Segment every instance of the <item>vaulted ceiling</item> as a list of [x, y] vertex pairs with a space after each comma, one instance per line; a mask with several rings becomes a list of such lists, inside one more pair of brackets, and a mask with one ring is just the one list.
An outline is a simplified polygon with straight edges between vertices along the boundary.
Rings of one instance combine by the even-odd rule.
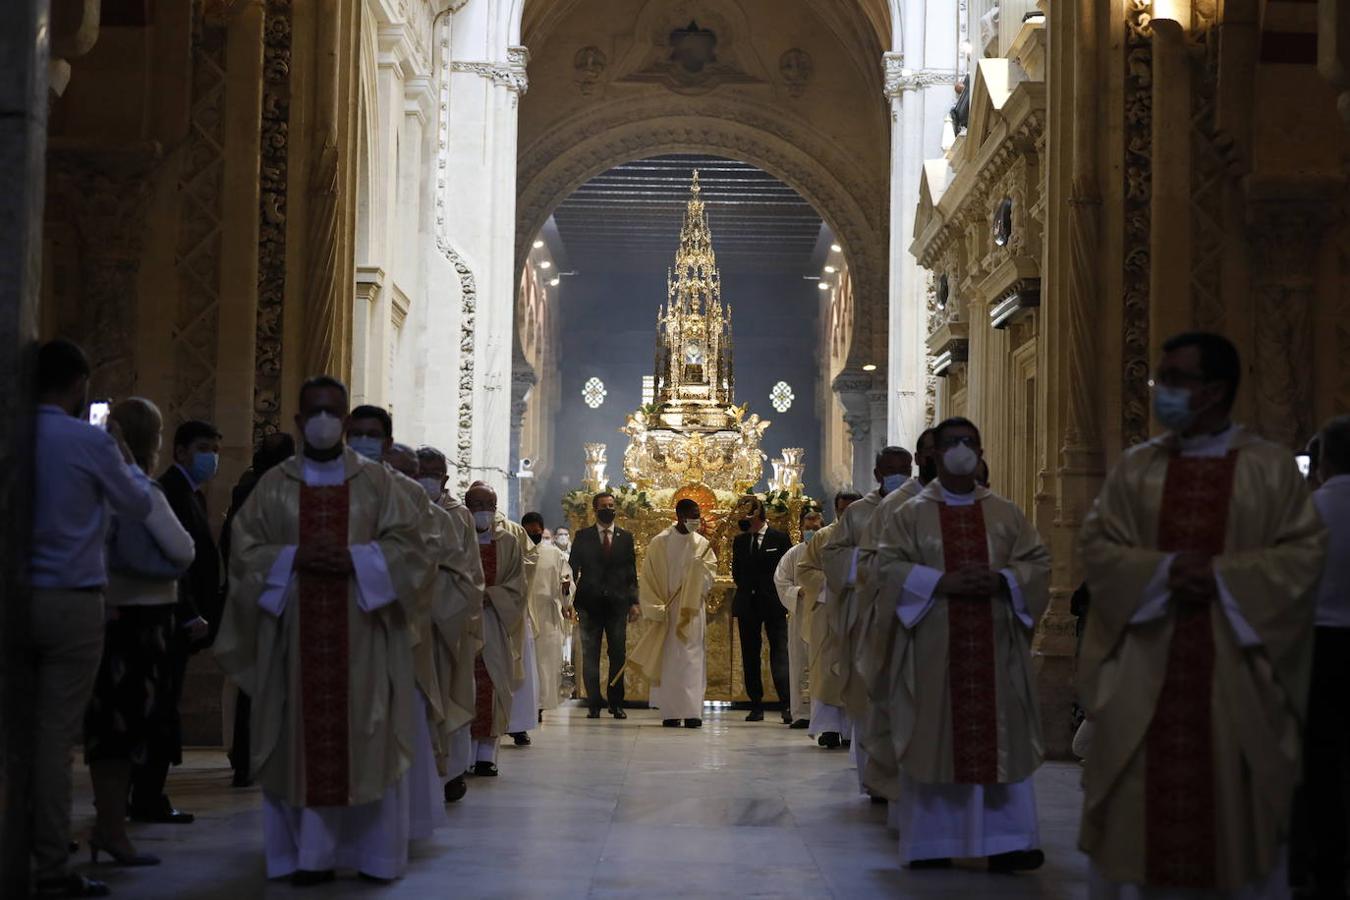
[[748, 163], [718, 157], [682, 154], [660, 156], [624, 163], [588, 181], [555, 209], [554, 218], [565, 264], [579, 271], [634, 271], [663, 272], [673, 263], [694, 168], [698, 169], [718, 263], [723, 272], [811, 272], [814, 260], [830, 238], [818, 212], [789, 186]]

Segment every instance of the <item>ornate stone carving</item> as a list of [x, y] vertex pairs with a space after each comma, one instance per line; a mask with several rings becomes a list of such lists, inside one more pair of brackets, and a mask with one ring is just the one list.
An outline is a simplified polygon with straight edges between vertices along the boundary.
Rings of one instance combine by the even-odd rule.
[[959, 73], [953, 70], [937, 69], [929, 69], [911, 70], [905, 67], [903, 53], [889, 52], [883, 55], [884, 94], [887, 98], [896, 99], [908, 91], [917, 90], [931, 86], [953, 86], [960, 78]]
[[479, 75], [512, 92], [513, 96], [513, 107], [528, 89], [528, 79], [526, 71], [529, 57], [528, 49], [524, 47], [512, 47], [507, 49], [507, 63], [500, 63], [481, 61], [454, 61], [449, 64], [450, 71], [457, 73], [466, 73]]
[[1148, 27], [1150, 0], [1126, 0], [1124, 107], [1125, 156], [1124, 163], [1124, 244], [1122, 334], [1122, 377], [1121, 436], [1126, 447], [1147, 439], [1149, 425], [1148, 382], [1149, 374], [1149, 308], [1151, 265], [1150, 253], [1152, 177], [1152, 38]]
[[790, 96], [795, 98], [802, 95], [814, 75], [814, 62], [808, 51], [795, 47], [784, 52], [779, 59], [779, 71]]
[[573, 59], [574, 81], [582, 95], [591, 95], [599, 82], [608, 64], [608, 59], [602, 50], [597, 46], [589, 45], [578, 50]]
[[314, 160], [308, 194], [305, 296], [305, 326], [302, 352], [303, 370], [307, 372], [338, 372], [342, 370], [340, 362], [345, 351], [340, 303], [348, 303], [345, 290], [336, 283], [338, 224], [339, 164], [337, 148], [331, 136], [322, 145]]
[[174, 360], [174, 386], [165, 417], [170, 422], [196, 418], [209, 420], [214, 416], [220, 288], [221, 196], [224, 165], [224, 126], [223, 119], [227, 26], [233, 7], [218, 1], [203, 3], [202, 14], [195, 17], [192, 47], [192, 98], [187, 140], [181, 151], [179, 233], [175, 256], [179, 302], [172, 333]]
[[292, 9], [291, 0], [266, 0], [264, 8], [264, 46], [262, 98], [258, 276], [253, 425], [255, 441], [264, 435], [280, 430], [280, 398], [282, 363], [282, 319], [286, 282], [286, 245]]
[[639, 56], [628, 55], [620, 81], [632, 83], [654, 83], [680, 94], [694, 95], [706, 93], [722, 85], [761, 82], [759, 78], [749, 72], [737, 48], [737, 41], [746, 39], [744, 16], [727, 17], [715, 9], [689, 9], [682, 5], [666, 10], [651, 10], [640, 17], [637, 26], [639, 42], [648, 41], [645, 49], [639, 44]]
[[1191, 292], [1193, 300], [1193, 322], [1196, 328], [1221, 333], [1225, 331], [1225, 303], [1221, 295], [1223, 255], [1226, 238], [1224, 230], [1224, 198], [1229, 186], [1224, 157], [1220, 151], [1214, 124], [1218, 70], [1217, 31], [1209, 30], [1195, 36], [1204, 51], [1203, 64], [1192, 67], [1192, 108], [1190, 134], [1191, 166], [1190, 216], [1191, 220]]

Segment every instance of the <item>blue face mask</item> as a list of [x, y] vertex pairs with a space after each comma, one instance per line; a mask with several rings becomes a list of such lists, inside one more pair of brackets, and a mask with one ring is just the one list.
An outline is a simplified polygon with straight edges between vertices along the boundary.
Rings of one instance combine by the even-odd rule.
[[199, 485], [210, 481], [218, 471], [218, 454], [214, 452], [198, 452], [193, 454], [188, 470], [189, 474], [194, 482]]
[[370, 461], [379, 462], [382, 457], [384, 446], [383, 440], [377, 437], [359, 435], [349, 437], [347, 443], [352, 450]]
[[816, 533], [816, 529], [805, 529], [802, 533], [802, 542], [805, 543], [809, 542]]
[[1153, 411], [1160, 424], [1172, 432], [1184, 432], [1195, 421], [1196, 413], [1190, 409], [1191, 393], [1189, 389], [1171, 387], [1161, 384], [1153, 385], [1152, 401]]
[[900, 474], [891, 474], [884, 477], [882, 481], [882, 494], [889, 494], [899, 489], [908, 480], [907, 476]]

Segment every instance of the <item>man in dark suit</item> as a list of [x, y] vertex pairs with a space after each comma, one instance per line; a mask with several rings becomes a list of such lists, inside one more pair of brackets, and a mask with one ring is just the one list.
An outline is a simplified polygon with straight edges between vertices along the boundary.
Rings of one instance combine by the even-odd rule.
[[[626, 629], [628, 623], [636, 621], [639, 615], [635, 547], [632, 533], [613, 525], [618, 511], [614, 495], [605, 491], [595, 494], [592, 502], [597, 524], [578, 531], [572, 543], [569, 562], [576, 580], [574, 607], [578, 613], [582, 642], [584, 681], [589, 709], [588, 718], [599, 718], [602, 697], [599, 673], [599, 666], [602, 636], [608, 643], [609, 674], [612, 679], [626, 661]], [[607, 688], [609, 712], [617, 719], [627, 718], [623, 708], [624, 688], [621, 678]]]
[[733, 542], [732, 571], [736, 589], [733, 612], [737, 620], [742, 653], [745, 686], [752, 705], [747, 721], [762, 721], [764, 717], [761, 669], [762, 631], [768, 635], [771, 672], [776, 692], [783, 703], [782, 721], [791, 725], [791, 712], [788, 708], [789, 683], [788, 628], [785, 608], [779, 600], [774, 580], [775, 571], [783, 555], [790, 549], [791, 541], [787, 534], [768, 527], [763, 502], [751, 495], [742, 499], [739, 504], [741, 534]]
[[174, 734], [168, 752], [153, 755], [133, 766], [129, 811], [133, 821], [187, 824], [195, 820], [192, 814], [175, 809], [164, 791], [169, 766], [181, 764], [181, 725], [178, 710], [188, 659], [193, 651], [208, 646], [219, 624], [222, 606], [220, 557], [211, 527], [204, 489], [217, 472], [221, 436], [211, 424], [196, 419], [182, 423], [174, 433], [173, 464], [158, 479], [171, 508], [195, 544], [195, 560], [180, 581], [175, 615], [177, 627], [169, 641], [169, 675], [165, 698]]

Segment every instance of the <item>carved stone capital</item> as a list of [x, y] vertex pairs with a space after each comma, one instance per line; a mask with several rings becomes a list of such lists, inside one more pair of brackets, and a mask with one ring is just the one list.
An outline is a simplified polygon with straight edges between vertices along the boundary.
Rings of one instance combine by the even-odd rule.
[[521, 46], [508, 48], [507, 53], [507, 62], [503, 63], [483, 61], [454, 61], [451, 65], [451, 72], [475, 74], [490, 80], [496, 85], [506, 88], [518, 97], [524, 94], [528, 89], [528, 79], [526, 71], [529, 57], [529, 50]]
[[842, 417], [849, 432], [850, 440], [854, 444], [865, 443], [870, 437], [872, 419], [870, 413], [863, 414], [846, 412]]
[[912, 70], [904, 66], [904, 53], [888, 52], [883, 54], [884, 94], [889, 99], [898, 99], [906, 92], [916, 90], [935, 85], [954, 85], [958, 79], [958, 73], [953, 70], [937, 69]]

